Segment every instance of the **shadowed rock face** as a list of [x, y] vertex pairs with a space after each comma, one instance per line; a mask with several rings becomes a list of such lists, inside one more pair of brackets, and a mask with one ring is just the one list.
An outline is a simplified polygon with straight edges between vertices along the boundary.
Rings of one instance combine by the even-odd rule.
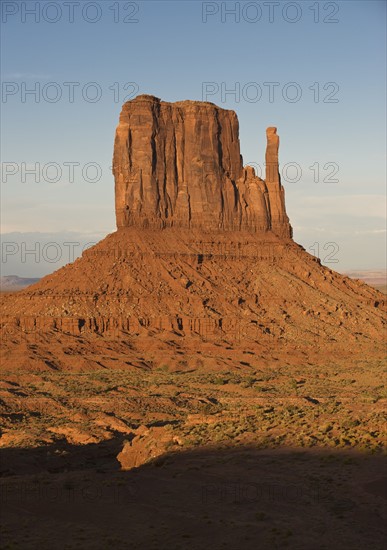
[[285, 210], [284, 191], [281, 185], [278, 170], [278, 138], [275, 127], [267, 129], [268, 147], [266, 157], [270, 170], [266, 182], [257, 177], [252, 167], [243, 167], [239, 141], [239, 125], [235, 112], [222, 109], [211, 103], [190, 101], [171, 103], [164, 102], [152, 96], [142, 95], [124, 105], [116, 133], [113, 164], [115, 183], [117, 227], [162, 228], [169, 226], [210, 230], [246, 230], [257, 232], [272, 230], [281, 237], [291, 237], [291, 227]]

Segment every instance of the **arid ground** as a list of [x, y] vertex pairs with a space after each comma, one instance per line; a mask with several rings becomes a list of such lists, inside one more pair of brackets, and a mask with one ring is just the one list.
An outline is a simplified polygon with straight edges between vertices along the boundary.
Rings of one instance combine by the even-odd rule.
[[3, 420], [1, 475], [3, 548], [108, 548], [201, 549], [210, 545], [215, 549], [296, 548], [384, 548], [385, 495], [384, 420], [386, 394], [382, 359], [346, 360], [330, 358], [314, 363], [307, 359], [298, 366], [279, 351], [277, 360], [265, 360], [244, 349], [203, 341], [189, 353], [180, 351], [179, 338], [171, 338], [164, 346], [172, 350], [161, 365], [154, 366], [155, 351], [143, 344], [142, 353], [131, 351], [132, 343], [112, 340], [107, 348], [96, 337], [88, 339], [61, 335], [50, 351], [59, 358], [61, 348], [73, 361], [77, 354], [93, 363], [78, 370], [59, 370], [39, 363], [41, 345], [36, 339], [17, 343], [21, 359], [36, 353], [36, 369], [21, 365], [21, 369], [2, 372], [1, 397]]

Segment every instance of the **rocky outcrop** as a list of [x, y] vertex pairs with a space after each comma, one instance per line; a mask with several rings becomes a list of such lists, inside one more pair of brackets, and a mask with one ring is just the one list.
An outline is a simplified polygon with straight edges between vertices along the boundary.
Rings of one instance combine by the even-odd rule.
[[113, 171], [115, 179], [116, 217], [118, 228], [131, 226], [155, 229], [167, 227], [197, 228], [204, 230], [246, 230], [257, 232], [272, 230], [281, 237], [291, 237], [291, 229], [285, 209], [284, 192], [279, 179], [278, 168], [278, 138], [274, 128], [268, 129], [268, 148], [267, 157], [270, 163], [276, 159], [276, 175], [270, 175], [266, 182], [256, 176], [252, 167], [243, 167], [239, 141], [239, 125], [235, 112], [222, 109], [211, 103], [191, 101], [172, 103], [164, 102], [153, 96], [143, 95], [124, 104], [116, 133], [113, 164]]
[[273, 232], [282, 236], [289, 224], [288, 218], [286, 214], [285, 203], [284, 189], [281, 184], [279, 170], [278, 152], [279, 150], [279, 137], [277, 134], [277, 128], [273, 127], [269, 127], [266, 131], [267, 141], [267, 145], [265, 158], [266, 168], [266, 178], [265, 182], [268, 194], [268, 200], [270, 207], [270, 225]]
[[174, 436], [169, 426], [152, 427], [140, 426], [133, 434], [134, 437], [129, 441], [125, 441], [122, 451], [117, 455], [117, 459], [120, 464], [122, 470], [130, 470], [139, 467], [145, 463], [153, 461], [169, 452], [173, 452], [179, 449], [181, 443], [180, 438]]

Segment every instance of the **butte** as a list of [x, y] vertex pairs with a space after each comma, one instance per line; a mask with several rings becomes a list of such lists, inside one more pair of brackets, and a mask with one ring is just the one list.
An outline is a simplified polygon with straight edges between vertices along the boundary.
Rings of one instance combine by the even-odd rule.
[[[240, 151], [238, 119], [236, 113], [207, 102], [187, 101], [168, 103], [149, 95], [141, 95], [123, 105], [115, 137], [113, 166], [117, 231], [83, 253], [82, 257], [17, 294], [3, 297], [1, 329], [5, 350], [3, 357], [6, 365], [12, 365], [11, 353], [14, 346], [24, 346], [24, 361], [40, 369], [54, 362], [58, 368], [72, 368], [72, 359], [61, 353], [54, 359], [48, 349], [56, 341], [58, 350], [70, 345], [103, 350], [124, 346], [128, 357], [151, 350], [154, 357], [168, 356], [169, 350], [193, 353], [204, 345], [214, 360], [232, 346], [238, 346], [268, 361], [280, 357], [297, 362], [301, 357], [321, 361], [329, 357], [382, 354], [385, 302], [383, 295], [365, 284], [333, 272], [293, 241], [278, 164], [279, 138], [275, 127], [267, 128], [266, 179], [259, 178], [252, 167], [244, 166]], [[27, 340], [31, 336], [39, 347], [43, 362], [36, 364]], [[100, 364], [95, 358], [88, 360], [84, 354], [83, 365]], [[115, 367], [125, 364], [120, 358]]]

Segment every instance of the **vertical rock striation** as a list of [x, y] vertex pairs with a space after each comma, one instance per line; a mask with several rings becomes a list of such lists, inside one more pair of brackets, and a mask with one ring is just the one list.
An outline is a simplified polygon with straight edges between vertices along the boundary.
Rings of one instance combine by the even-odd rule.
[[251, 167], [243, 167], [239, 141], [239, 125], [235, 112], [222, 109], [211, 103], [191, 101], [171, 103], [164, 102], [153, 96], [142, 95], [124, 104], [116, 133], [113, 163], [115, 182], [116, 216], [118, 228], [132, 226], [157, 229], [167, 227], [199, 228], [206, 231], [217, 230], [247, 230], [255, 232], [272, 230], [281, 237], [291, 237], [291, 229], [285, 209], [284, 192], [279, 179], [278, 168], [278, 137], [274, 129], [268, 129], [268, 142], [267, 161], [276, 163], [276, 168], [266, 182], [257, 177]]

